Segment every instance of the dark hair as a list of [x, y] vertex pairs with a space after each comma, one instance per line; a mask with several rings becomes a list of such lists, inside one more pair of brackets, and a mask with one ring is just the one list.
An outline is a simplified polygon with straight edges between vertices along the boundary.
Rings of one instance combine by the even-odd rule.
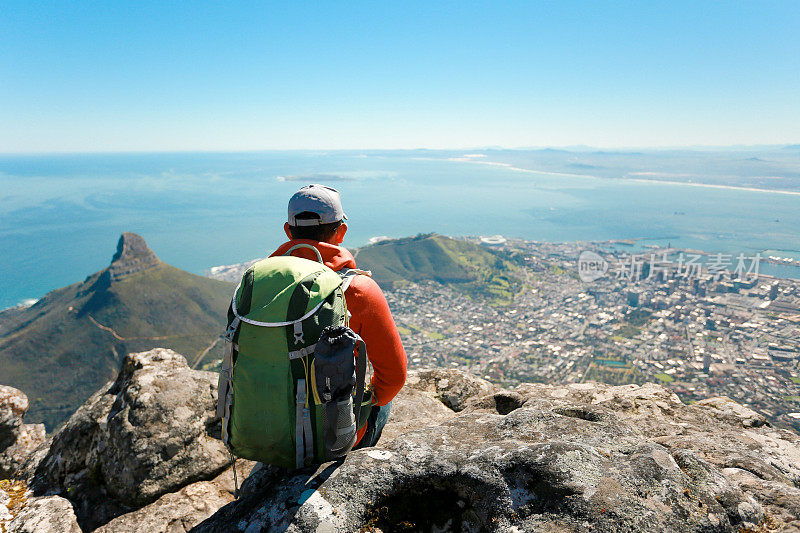
[[[337, 222], [307, 226], [289, 226], [290, 233], [293, 239], [303, 239], [317, 241], [327, 241], [331, 238], [342, 223], [342, 220]], [[295, 219], [302, 220], [311, 220], [320, 218], [319, 214], [307, 211], [296, 214]]]

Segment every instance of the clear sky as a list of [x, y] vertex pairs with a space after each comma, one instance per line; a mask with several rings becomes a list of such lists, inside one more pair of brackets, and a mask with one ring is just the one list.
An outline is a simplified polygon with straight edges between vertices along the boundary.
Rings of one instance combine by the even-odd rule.
[[0, 152], [377, 148], [592, 145], [601, 147], [799, 143], [800, 139], [800, 1], [537, 2], [342, 1], [334, 2], [43, 2], [24, 0], [0, 2]]

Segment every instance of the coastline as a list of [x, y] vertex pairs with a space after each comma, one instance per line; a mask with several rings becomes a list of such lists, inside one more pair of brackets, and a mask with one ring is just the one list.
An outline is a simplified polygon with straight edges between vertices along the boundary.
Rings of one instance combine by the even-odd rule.
[[[480, 164], [490, 166], [498, 166], [510, 170], [534, 174], [540, 174], [554, 176], [563, 176], [577, 178], [583, 178], [614, 181], [622, 181], [644, 183], [651, 183], [671, 185], [700, 187], [707, 188], [778, 194], [800, 196], [800, 191], [796, 191], [777, 189], [767, 189], [754, 187], [750, 187], [693, 182], [686, 182], [660, 179], [656, 178], [652, 179], [623, 177], [619, 178], [604, 178], [589, 174], [580, 174], [561, 172], [546, 171], [524, 168], [501, 162], [484, 160], [472, 157], [452, 157], [443, 159], [447, 161], [462, 162]], [[436, 160], [438, 158], [416, 158], [419, 159]]]
[[793, 191], [774, 189], [768, 189], [727, 185], [711, 184], [692, 182], [685, 182], [666, 180], [635, 178], [618, 178], [622, 180], [646, 183], [655, 183], [673, 185], [679, 185], [709, 188], [735, 190], [751, 192], [770, 193], [787, 195], [800, 196], [800, 191]]

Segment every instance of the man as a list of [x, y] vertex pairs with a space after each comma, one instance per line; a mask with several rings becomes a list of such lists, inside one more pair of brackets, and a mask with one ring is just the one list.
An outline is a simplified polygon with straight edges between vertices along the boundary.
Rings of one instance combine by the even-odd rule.
[[[366, 275], [356, 275], [344, 293], [348, 310], [351, 314], [349, 325], [365, 341], [373, 373], [370, 386], [373, 397], [373, 406], [366, 425], [358, 433], [356, 449], [376, 445], [389, 416], [392, 400], [405, 383], [407, 365], [406, 356], [386, 299], [377, 283]], [[355, 260], [351, 253], [341, 246], [348, 228], [345, 222], [347, 218], [343, 211], [339, 191], [322, 185], [310, 185], [302, 188], [290, 198], [288, 209], [288, 221], [284, 226], [285, 233], [290, 240], [279, 247], [271, 256], [282, 255], [295, 244], [303, 243], [312, 245], [319, 251], [325, 264], [335, 272], [345, 268], [356, 268]], [[299, 248], [291, 254], [316, 261], [314, 252], [306, 248]]]

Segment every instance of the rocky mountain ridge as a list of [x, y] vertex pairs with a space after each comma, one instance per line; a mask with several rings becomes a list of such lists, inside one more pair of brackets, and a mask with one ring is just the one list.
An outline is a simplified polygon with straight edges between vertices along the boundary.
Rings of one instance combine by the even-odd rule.
[[[800, 435], [771, 427], [760, 415], [726, 398], [713, 398], [686, 406], [673, 393], [655, 384], [618, 386], [588, 383], [559, 386], [526, 383], [508, 391], [461, 371], [441, 369], [409, 373], [407, 385], [393, 402], [392, 414], [379, 446], [352, 452], [344, 460], [292, 472], [238, 460], [236, 473], [244, 480], [241, 497], [234, 502], [231, 461], [219, 439], [219, 420], [214, 418], [216, 375], [190, 369], [181, 355], [164, 348], [128, 355], [117, 378], [100, 389], [56, 433], [12, 466], [12, 473], [26, 482], [27, 491], [13, 500], [0, 484], [0, 523], [6, 531], [409, 531], [800, 531]], [[5, 427], [21, 427], [24, 409], [18, 407], [2, 410]]]
[[113, 256], [108, 270], [112, 280], [119, 280], [126, 276], [157, 266], [160, 261], [153, 251], [149, 248], [145, 240], [140, 235], [130, 232], [124, 232], [119, 239], [116, 252]]
[[126, 231], [119, 239], [109, 266], [88, 276], [84, 281], [49, 292], [33, 306], [10, 313], [0, 313], [0, 382], [24, 390], [30, 401], [30, 419], [44, 423], [50, 431], [63, 422], [99, 387], [116, 375], [125, 354], [163, 347], [182, 351], [196, 367], [221, 356], [222, 344], [219, 339], [233, 285], [186, 272], [160, 261], [141, 236]]

